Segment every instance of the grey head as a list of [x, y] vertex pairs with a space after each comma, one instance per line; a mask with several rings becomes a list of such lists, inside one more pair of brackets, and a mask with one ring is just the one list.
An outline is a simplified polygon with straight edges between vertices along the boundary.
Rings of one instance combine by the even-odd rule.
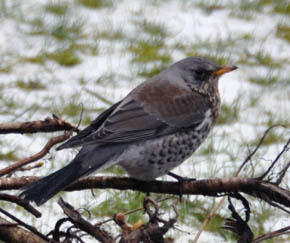
[[219, 77], [223, 74], [237, 69], [237, 66], [219, 66], [214, 62], [207, 58], [201, 57], [188, 57], [172, 65], [169, 69], [178, 74], [183, 80], [191, 90], [199, 91], [199, 92], [208, 94], [213, 92], [217, 90], [218, 82]]

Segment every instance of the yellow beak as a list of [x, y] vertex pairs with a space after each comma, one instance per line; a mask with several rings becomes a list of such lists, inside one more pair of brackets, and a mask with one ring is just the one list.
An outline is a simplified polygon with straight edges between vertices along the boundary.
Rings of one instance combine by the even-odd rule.
[[218, 76], [218, 77], [224, 74], [232, 71], [238, 68], [239, 67], [233, 66], [226, 66], [222, 67], [216, 71], [213, 72], [213, 75]]

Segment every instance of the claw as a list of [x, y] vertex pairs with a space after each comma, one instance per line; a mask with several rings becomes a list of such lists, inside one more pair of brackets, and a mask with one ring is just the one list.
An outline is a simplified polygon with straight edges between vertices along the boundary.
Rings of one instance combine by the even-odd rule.
[[179, 200], [182, 201], [182, 184], [185, 182], [196, 181], [196, 179], [194, 178], [183, 177], [178, 175], [171, 172], [169, 172], [168, 175], [172, 177], [178, 181], [179, 185]]

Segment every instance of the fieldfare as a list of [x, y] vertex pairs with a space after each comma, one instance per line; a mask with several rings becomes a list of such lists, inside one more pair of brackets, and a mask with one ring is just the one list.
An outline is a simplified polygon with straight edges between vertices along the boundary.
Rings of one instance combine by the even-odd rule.
[[126, 170], [130, 177], [145, 181], [151, 181], [160, 176], [168, 174], [177, 178], [181, 178], [170, 171], [190, 157], [205, 139], [215, 124], [219, 114], [220, 106], [220, 98], [218, 88], [218, 81], [220, 76], [237, 68], [233, 66], [220, 66], [208, 59], [201, 57], [189, 57], [172, 65], [164, 71], [142, 83], [130, 92], [126, 97], [103, 112], [87, 127], [75, 136], [56, 149], [81, 147], [80, 151], [68, 165], [44, 178], [28, 185], [20, 196], [29, 201], [34, 201], [37, 205], [41, 205], [62, 190], [81, 177], [100, 171], [117, 164]]

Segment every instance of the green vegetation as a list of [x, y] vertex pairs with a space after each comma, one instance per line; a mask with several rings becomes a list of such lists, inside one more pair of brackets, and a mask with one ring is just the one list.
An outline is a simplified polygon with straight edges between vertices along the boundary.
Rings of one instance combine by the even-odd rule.
[[[269, 146], [275, 144], [286, 142], [282, 135], [282, 134], [277, 133], [273, 131], [269, 133], [268, 133], [263, 142], [262, 146]], [[262, 135], [258, 136], [256, 137], [258, 138], [253, 139], [249, 144], [252, 146], [256, 146], [259, 142], [262, 136]], [[276, 122], [275, 125], [280, 124], [278, 125], [283, 125], [285, 124], [281, 123]], [[268, 124], [272, 123], [270, 122], [272, 121], [268, 121]]]
[[68, 9], [68, 5], [67, 5], [63, 3], [55, 3], [51, 2], [45, 5], [45, 10], [56, 15], [62, 15], [66, 14]]
[[81, 109], [80, 105], [79, 105], [74, 102], [70, 102], [72, 103], [69, 103], [63, 107], [62, 106], [62, 110], [61, 114], [66, 115], [71, 117], [75, 117], [77, 116], [79, 117], [81, 113]]
[[261, 0], [253, 1], [249, 0], [245, 0], [240, 2], [239, 9], [242, 11], [260, 11], [264, 10], [265, 7], [271, 4], [272, 4], [273, 1], [271, 0]]
[[70, 47], [66, 49], [61, 49], [57, 50], [54, 52], [45, 54], [46, 58], [47, 58], [54, 61], [63, 66], [73, 66], [78, 64], [81, 62], [80, 58], [76, 55], [75, 50], [72, 48]]
[[278, 0], [274, 1], [270, 0], [258, 0], [254, 1], [248, 0], [242, 0], [238, 6], [239, 7], [238, 9], [242, 11], [256, 11], [258, 12], [265, 11], [278, 14], [282, 14], [289, 15], [290, 11], [290, 4], [288, 0]]
[[[9, 4], [1, 3], [0, 10], [11, 25], [17, 25], [17, 31], [13, 37], [9, 37], [6, 41], [18, 38], [21, 48], [15, 45], [9, 49], [3, 44], [0, 67], [1, 76], [0, 99], [0, 111], [4, 119], [22, 121], [32, 117], [45, 117], [53, 112], [77, 125], [83, 108], [78, 104], [83, 104], [84, 114], [81, 121], [81, 127], [88, 125], [96, 116], [133, 87], [132, 83], [140, 81], [153, 76], [169, 66], [173, 62], [186, 56], [206, 56], [220, 65], [236, 64], [239, 68], [236, 73], [242, 83], [240, 97], [230, 104], [222, 103], [220, 115], [214, 132], [196, 153], [199, 163], [210, 163], [223, 157], [234, 165], [216, 163], [211, 167], [218, 173], [200, 172], [208, 178], [212, 174], [219, 176], [229, 176], [242, 157], [249, 146], [256, 146], [261, 136], [259, 128], [256, 139], [244, 138], [246, 140], [237, 144], [246, 134], [237, 135], [233, 138], [231, 127], [238, 121], [246, 125], [267, 127], [277, 124], [283, 124], [289, 127], [290, 123], [287, 115], [270, 112], [267, 102], [263, 102], [268, 95], [276, 94], [277, 101], [283, 103], [288, 98], [285, 87], [289, 86], [287, 72], [290, 61], [271, 50], [267, 42], [273, 39], [285, 46], [290, 43], [290, 26], [286, 19], [290, 13], [289, 0], [244, 0], [237, 3], [233, 1], [176, 1], [176, 6], [180, 5], [190, 15], [196, 11], [209, 18], [223, 14], [228, 20], [223, 27], [217, 24], [218, 31], [213, 33], [208, 37], [201, 27], [194, 24], [198, 31], [193, 31], [191, 37], [182, 39], [183, 31], [174, 30], [176, 22], [182, 30], [184, 22], [177, 14], [175, 19], [167, 19], [155, 20], [146, 14], [153, 5], [155, 10], [160, 4], [163, 10], [170, 1], [147, 1], [145, 5], [126, 13], [126, 18], [121, 19], [123, 24], [116, 23], [116, 11], [119, 1], [103, 0], [76, 0], [70, 4], [59, 1], [49, 1], [39, 7], [39, 13], [32, 8], [30, 13], [22, 7], [23, 2], [19, 1]], [[95, 190], [96, 194], [104, 193], [101, 203], [93, 209], [92, 213], [99, 217], [110, 217], [114, 214], [141, 207], [145, 194], [130, 191], [122, 192], [114, 190]], [[181, 223], [197, 229], [214, 205], [216, 200], [192, 196], [177, 205]], [[260, 210], [255, 210], [256, 205], [251, 205], [252, 213], [250, 224], [256, 235], [267, 232], [264, 227], [274, 214], [268, 206]], [[222, 211], [207, 224], [206, 231], [215, 232], [226, 241], [236, 240], [232, 234], [221, 229], [227, 215]], [[260, 21], [266, 15], [278, 21], [272, 32], [258, 35], [250, 30], [246, 32], [243, 28], [239, 31], [239, 25], [245, 27], [251, 24], [259, 27]], [[286, 135], [274, 132], [270, 132], [261, 148], [265, 150], [285, 141]], [[18, 151], [23, 151], [23, 146], [12, 151], [6, 150], [0, 154], [0, 161], [18, 161]], [[57, 94], [59, 84], [65, 84], [69, 87], [72, 83], [78, 85], [75, 96], [69, 93]], [[129, 222], [134, 223], [139, 219], [145, 219], [142, 210], [129, 216]], [[247, 172], [243, 172], [242, 176], [253, 176], [262, 169], [258, 166], [253, 169], [250, 164]], [[122, 176], [125, 172], [117, 165], [105, 171]], [[170, 211], [173, 199], [161, 202], [161, 210]], [[52, 151], [49, 163], [50, 168], [60, 166]], [[70, 69], [74, 72], [79, 69], [72, 81], [68, 80], [64, 73]], [[108, 87], [109, 92], [97, 93], [91, 86]], [[90, 14], [103, 18], [104, 11], [106, 16], [93, 25], [90, 20]], [[248, 120], [244, 112], [262, 114]], [[82, 61], [89, 61], [90, 70], [83, 68]], [[49, 91], [57, 90], [54, 98]], [[49, 140], [49, 135], [41, 134], [45, 139]], [[237, 25], [232, 33], [232, 22]], [[162, 198], [162, 196], [153, 193], [153, 197]], [[23, 98], [24, 94], [29, 94], [29, 98]], [[14, 93], [9, 89], [18, 89]], [[35, 142], [31, 136], [31, 144]], [[1, 146], [6, 146], [2, 141]], [[88, 15], [83, 14], [86, 10]]]
[[206, 0], [201, 0], [199, 1], [195, 1], [194, 4], [198, 7], [205, 11], [206, 13], [210, 14], [214, 11], [221, 10], [227, 7], [220, 2], [222, 1], [216, 0], [218, 1]]
[[[265, 222], [268, 220], [270, 220], [270, 217], [273, 216], [273, 213], [271, 209], [266, 206], [264, 202], [262, 202], [260, 203], [260, 207], [261, 208], [252, 210], [252, 218], [253, 224], [251, 225], [255, 233], [255, 234], [260, 235], [265, 233], [265, 229], [263, 225], [264, 224], [259, 224], [259, 222]], [[274, 242], [276, 242], [275, 240]]]
[[57, 62], [59, 65], [68, 67], [77, 65], [77, 64], [81, 63], [81, 60], [78, 55], [77, 52], [82, 52], [91, 55], [97, 55], [98, 51], [98, 48], [97, 43], [95, 43], [91, 45], [75, 44], [71, 44], [68, 48], [61, 47], [56, 50], [52, 52], [48, 52], [44, 51], [39, 53], [38, 55], [30, 57], [22, 57], [21, 60], [23, 62], [28, 62], [41, 65], [45, 65], [46, 60], [51, 60]]
[[78, 2], [84, 6], [88, 7], [89, 8], [94, 8], [111, 7], [112, 5], [112, 1], [108, 0], [78, 0]]
[[250, 76], [249, 81], [252, 83], [260, 85], [265, 85], [267, 86], [272, 85], [277, 83], [279, 79], [277, 78], [279, 77], [275, 76], [271, 75], [272, 76], [260, 77], [251, 77]]
[[147, 78], [149, 78], [159, 73], [166, 68], [167, 68], [167, 65], [162, 65], [162, 64], [160, 65], [156, 65], [152, 68], [145, 68], [147, 67], [140, 68], [140, 69], [137, 74], [142, 77]]
[[32, 29], [32, 30], [28, 32], [31, 35], [44, 35], [51, 36], [61, 41], [68, 41], [66, 40], [74, 41], [82, 37], [83, 21], [81, 20], [75, 20], [71, 21], [66, 18], [61, 17], [55, 19], [55, 22], [51, 23], [45, 23], [43, 19], [41, 18], [35, 18], [27, 23], [31, 25]]
[[277, 61], [272, 58], [271, 55], [267, 54], [266, 54], [262, 51], [260, 51], [256, 53], [255, 56], [252, 56], [255, 58], [255, 62], [258, 64], [266, 66], [269, 66], [273, 68], [276, 67], [281, 67], [282, 65], [280, 61]]
[[230, 106], [223, 104], [221, 105], [221, 109], [220, 114], [218, 119], [217, 124], [227, 124], [232, 123], [238, 121], [239, 117], [239, 106], [235, 103]]
[[166, 26], [160, 23], [158, 23], [146, 20], [144, 20], [135, 23], [140, 30], [140, 33], [145, 33], [149, 35], [151, 39], [152, 38], [157, 38], [160, 40], [164, 40], [164, 38], [168, 37], [172, 34], [167, 30]]
[[12, 71], [14, 64], [4, 63], [0, 63], [0, 72], [3, 73], [10, 73]]
[[276, 32], [276, 35], [281, 38], [282, 38], [290, 43], [290, 25], [280, 24], [278, 24]]
[[29, 81], [18, 80], [16, 83], [17, 87], [18, 87], [25, 90], [43, 90], [47, 87], [46, 86], [42, 84], [39, 80], [27, 80]]
[[126, 174], [124, 170], [124, 168], [123, 170], [120, 166], [116, 165], [117, 166], [114, 166], [105, 170], [105, 172], [112, 173], [115, 175], [122, 175]]
[[22, 60], [24, 63], [27, 62], [38, 64], [43, 65], [45, 64], [45, 56], [40, 54], [35, 56], [29, 57], [22, 57]]
[[215, 151], [214, 144], [211, 140], [211, 142], [207, 144], [207, 146], [200, 147], [202, 148], [199, 150], [199, 154], [203, 155], [208, 156], [214, 153]]
[[244, 50], [244, 52], [240, 52], [240, 56], [238, 62], [238, 63], [243, 64], [259, 66], [258, 65], [266, 66], [270, 68], [280, 68], [284, 65], [283, 64], [287, 62], [287, 60], [283, 59], [278, 60], [273, 58], [270, 54], [265, 53], [264, 51], [260, 50], [255, 53], [251, 53], [247, 50]]
[[274, 3], [274, 12], [280, 14], [286, 14], [284, 15], [289, 16], [290, 14], [290, 2], [287, 0], [280, 0], [276, 1], [272, 2], [274, 1], [271, 2]]
[[[141, 40], [139, 41], [131, 44], [128, 49], [133, 55], [133, 57], [131, 61], [133, 63], [137, 63], [141, 64], [140, 71], [139, 69], [138, 75], [147, 78], [158, 73], [163, 69], [167, 67], [171, 61], [171, 57], [166, 51], [166, 47], [164, 42], [163, 41], [155, 40], [149, 41]], [[148, 67], [144, 65], [148, 63], [150, 63], [150, 67]]]
[[[116, 192], [112, 190], [107, 190], [111, 192], [107, 199], [105, 201], [98, 205], [93, 209], [91, 211], [92, 214], [101, 217], [107, 216], [111, 217], [117, 213], [124, 213], [131, 210], [141, 207], [142, 207], [143, 202], [145, 197], [145, 193], [138, 193], [129, 191], [123, 192]], [[139, 220], [140, 219], [146, 222], [144, 218], [143, 212], [144, 211], [140, 210], [132, 214], [129, 214], [126, 219], [127, 219], [129, 223], [133, 224]]]
[[126, 38], [123, 32], [121, 31], [123, 30], [115, 30], [111, 29], [110, 31], [101, 31], [97, 34], [96, 39], [97, 40], [101, 38], [101, 39], [105, 39], [109, 40], [114, 41], [122, 40]]
[[[192, 201], [184, 199], [184, 200], [178, 207], [178, 211], [180, 215], [179, 217], [180, 221], [188, 225], [199, 225], [203, 222], [210, 212], [211, 211], [205, 208], [205, 203], [206, 205], [210, 204], [209, 201], [205, 201], [201, 199], [197, 199]], [[228, 231], [225, 230], [221, 227], [223, 227], [225, 222], [225, 218], [218, 214], [215, 214], [205, 228], [205, 230], [209, 232], [213, 232], [218, 234], [227, 241], [231, 239], [235, 239], [233, 235]], [[215, 205], [210, 205], [213, 206]]]
[[81, 21], [80, 22], [66, 23], [68, 22], [59, 23], [52, 28], [51, 31], [51, 35], [57, 39], [61, 40], [65, 40], [69, 39], [74, 40], [78, 39], [81, 35], [81, 33], [83, 25]]
[[154, 61], [160, 61], [163, 63], [168, 63], [172, 60], [171, 59], [170, 55], [165, 52], [167, 51], [164, 51], [165, 45], [166, 44], [162, 41], [140, 40], [139, 42], [133, 43], [129, 46], [129, 51], [131, 51], [133, 55], [132, 63], [133, 62], [146, 63]]
[[14, 151], [10, 151], [6, 153], [1, 153], [0, 156], [0, 161], [4, 162], [11, 161], [18, 161], [19, 159], [16, 155], [16, 151], [12, 150]]

